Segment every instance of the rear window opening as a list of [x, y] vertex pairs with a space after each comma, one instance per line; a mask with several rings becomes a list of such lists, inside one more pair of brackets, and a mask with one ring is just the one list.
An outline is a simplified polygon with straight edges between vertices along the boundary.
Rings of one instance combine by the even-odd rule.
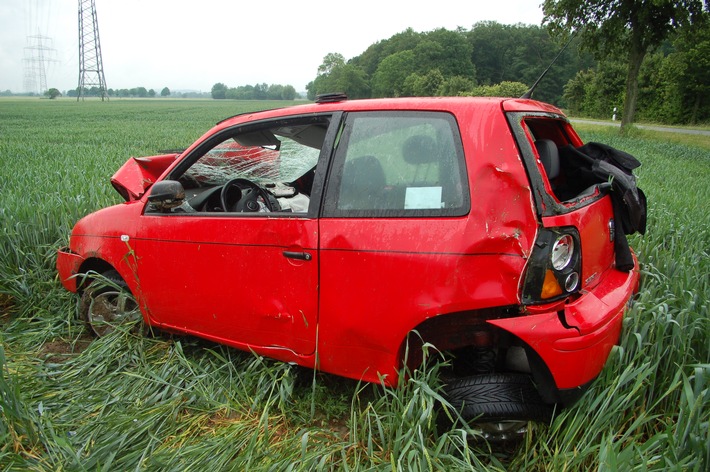
[[588, 175], [590, 163], [573, 150], [582, 145], [582, 141], [566, 121], [548, 118], [535, 117], [523, 119], [523, 122], [532, 140], [543, 179], [548, 193], [555, 198], [557, 202], [570, 205], [578, 203], [582, 199], [598, 194], [600, 189], [599, 182]]
[[609, 195], [613, 209], [613, 218], [608, 227], [609, 237], [614, 243], [616, 269], [624, 271], [632, 270], [636, 265], [625, 236], [634, 232], [645, 233], [647, 208], [646, 198], [642, 190], [638, 188], [633, 171], [642, 164], [634, 156], [605, 144], [591, 142], [584, 144], [566, 119], [562, 116], [548, 113], [529, 114], [525, 113], [510, 113], [509, 121], [518, 140], [534, 191], [534, 196], [539, 214], [544, 217], [567, 213], [597, 201], [604, 196]]

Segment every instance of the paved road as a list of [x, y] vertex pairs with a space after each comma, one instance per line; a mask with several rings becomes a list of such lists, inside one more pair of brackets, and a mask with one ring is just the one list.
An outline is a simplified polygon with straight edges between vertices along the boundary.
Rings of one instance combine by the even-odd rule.
[[[710, 136], [710, 130], [700, 130], [680, 128], [676, 128], [659, 126], [634, 124], [635, 127], [642, 129], [665, 132], [672, 132], [677, 133]], [[593, 120], [572, 118], [569, 120], [574, 123], [584, 123], [596, 125], [611, 126], [620, 127], [620, 122], [597, 121]]]

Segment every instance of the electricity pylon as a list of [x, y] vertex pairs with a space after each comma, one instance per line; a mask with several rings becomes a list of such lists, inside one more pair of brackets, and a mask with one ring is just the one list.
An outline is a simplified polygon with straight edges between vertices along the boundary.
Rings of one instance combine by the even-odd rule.
[[51, 62], [56, 62], [51, 57], [57, 51], [49, 45], [51, 45], [51, 39], [40, 34], [27, 37], [29, 45], [25, 48], [25, 57], [24, 62], [25, 66], [24, 75], [24, 88], [25, 92], [36, 93], [40, 94], [47, 92], [47, 64]]
[[81, 100], [95, 88], [93, 92], [98, 94], [102, 101], [108, 100], [107, 90], [103, 67], [96, 10], [94, 0], [79, 0], [78, 22], [79, 28], [79, 58], [80, 64], [77, 100]]

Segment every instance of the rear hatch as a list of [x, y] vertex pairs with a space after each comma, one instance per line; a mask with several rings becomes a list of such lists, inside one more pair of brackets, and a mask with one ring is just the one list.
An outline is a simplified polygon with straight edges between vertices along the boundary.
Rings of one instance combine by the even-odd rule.
[[516, 140], [531, 183], [538, 216], [541, 223], [534, 247], [527, 266], [521, 293], [521, 302], [526, 305], [546, 304], [559, 300], [564, 300], [591, 289], [601, 281], [604, 272], [615, 267], [615, 234], [617, 226], [608, 182], [594, 182], [579, 175], [580, 162], [576, 162], [577, 157], [570, 150], [580, 147], [583, 143], [562, 113], [549, 106], [527, 106], [536, 111], [521, 111], [528, 105], [538, 103], [514, 101], [507, 116]]

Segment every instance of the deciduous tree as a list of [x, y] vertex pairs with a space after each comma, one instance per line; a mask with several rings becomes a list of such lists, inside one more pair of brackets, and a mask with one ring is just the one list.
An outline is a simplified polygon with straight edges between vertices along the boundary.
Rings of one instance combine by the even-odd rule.
[[57, 89], [55, 88], [50, 88], [50, 89], [46, 91], [44, 95], [48, 97], [50, 99], [55, 99], [63, 94]]
[[314, 81], [310, 82], [307, 86], [308, 98], [312, 100], [319, 94], [325, 93], [338, 92], [346, 93], [351, 98], [365, 98], [369, 97], [370, 90], [365, 72], [360, 67], [350, 63], [346, 63], [342, 55], [338, 53], [329, 53], [324, 58], [323, 62], [318, 69], [318, 75]]
[[404, 82], [406, 78], [417, 70], [417, 62], [415, 54], [412, 50], [406, 50], [388, 56], [381, 61], [372, 79], [372, 88], [373, 96], [378, 97], [397, 97], [402, 95], [404, 90]]
[[642, 62], [649, 51], [663, 42], [675, 28], [694, 22], [702, 16], [703, 0], [545, 0], [543, 4], [544, 18], [543, 22], [556, 34], [579, 33], [582, 39], [582, 46], [595, 53], [598, 58], [625, 57], [628, 64], [624, 105], [622, 117], [622, 128], [633, 122], [638, 94], [638, 78]]
[[284, 100], [294, 100], [296, 97], [297, 93], [295, 89], [292, 85], [285, 85], [283, 88], [282, 93], [282, 97], [280, 97]]
[[215, 84], [214, 84], [211, 90], [211, 94], [213, 99], [225, 99], [228, 88], [225, 84], [221, 83], [217, 83]]
[[699, 121], [707, 119], [710, 114], [707, 109], [710, 105], [710, 26], [707, 25], [710, 21], [710, 15], [706, 13], [702, 27], [688, 28], [680, 34], [675, 44], [677, 52], [672, 58], [679, 71], [678, 78], [678, 85], [684, 101], [683, 108], [687, 110], [687, 121], [693, 124]]
[[318, 68], [318, 75], [327, 75], [331, 73], [336, 69], [344, 65], [345, 61], [344, 57], [339, 53], [328, 53], [324, 58], [322, 64]]

